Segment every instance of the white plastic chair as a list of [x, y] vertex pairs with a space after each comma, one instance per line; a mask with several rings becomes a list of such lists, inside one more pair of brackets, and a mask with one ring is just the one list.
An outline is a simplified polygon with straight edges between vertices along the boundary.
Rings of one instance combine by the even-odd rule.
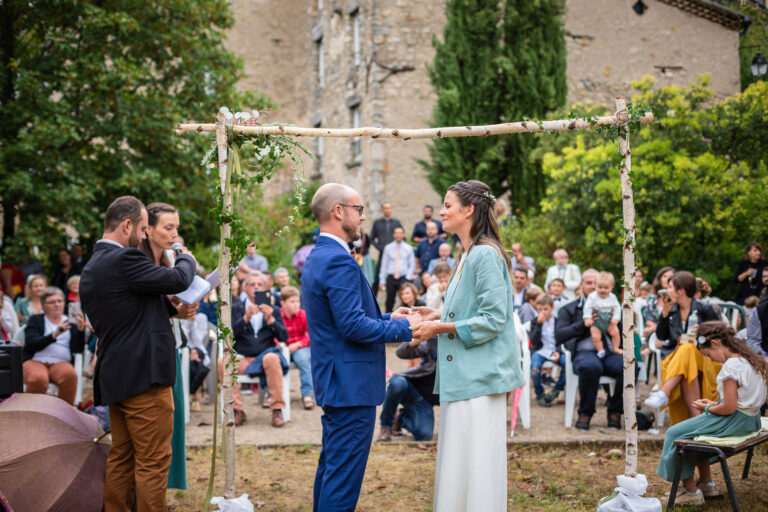
[[12, 343], [19, 345], [23, 347], [25, 343], [25, 334], [26, 324], [23, 324], [17, 331], [12, 338]]
[[524, 382], [524, 384], [521, 390], [520, 399], [518, 407], [518, 413], [521, 423], [524, 428], [530, 428], [530, 396], [531, 382], [530, 378], [531, 364], [531, 358], [528, 340], [528, 328], [531, 323], [522, 324], [516, 312], [513, 316], [516, 336], [521, 350], [521, 360]]
[[[286, 406], [282, 409], [283, 418], [285, 422], [290, 421], [291, 415], [290, 388], [291, 380], [289, 370], [283, 377], [283, 400]], [[238, 384], [260, 384], [260, 377], [251, 377], [246, 374], [239, 374], [237, 377]], [[290, 351], [285, 343], [280, 342], [278, 345], [282, 355], [290, 363]], [[222, 389], [220, 397], [222, 424], [225, 421], [223, 412], [224, 398]], [[263, 396], [264, 390], [260, 385], [259, 390], [259, 401], [263, 401]], [[219, 345], [219, 354], [223, 353], [222, 347]]]
[[[562, 345], [563, 354], [565, 357], [565, 364], [566, 378], [565, 393], [566, 397], [565, 404], [565, 426], [570, 428], [573, 424], [573, 419], [577, 393], [578, 389], [578, 375], [573, 371], [572, 354]], [[608, 385], [610, 389], [610, 394], [613, 395], [616, 383], [615, 379], [607, 376], [601, 376], [599, 380], [599, 386]]]

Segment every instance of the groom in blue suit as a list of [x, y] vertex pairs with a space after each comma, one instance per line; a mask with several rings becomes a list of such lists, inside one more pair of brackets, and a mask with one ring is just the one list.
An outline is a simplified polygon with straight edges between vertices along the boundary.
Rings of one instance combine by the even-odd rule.
[[418, 322], [418, 316], [407, 317], [403, 314], [382, 315], [374, 295], [354, 257], [350, 254], [349, 243], [360, 239], [360, 227], [365, 218], [361, 199], [355, 190], [345, 185], [330, 183], [320, 187], [314, 195], [311, 206], [321, 230], [317, 243], [307, 259], [302, 274], [302, 284], [311, 342], [312, 375], [317, 402], [323, 409], [322, 424], [322, 446], [314, 486], [314, 511], [351, 511], [355, 509], [360, 492], [375, 425], [375, 407], [382, 403], [385, 395], [385, 343], [411, 340], [410, 325]]

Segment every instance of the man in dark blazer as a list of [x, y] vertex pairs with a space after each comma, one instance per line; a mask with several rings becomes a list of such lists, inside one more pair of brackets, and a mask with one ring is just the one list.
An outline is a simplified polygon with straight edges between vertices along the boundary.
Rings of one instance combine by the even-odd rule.
[[136, 248], [144, 237], [148, 221], [146, 208], [137, 198], [123, 195], [107, 208], [103, 238], [95, 244], [93, 255], [83, 270], [80, 291], [83, 309], [99, 339], [94, 381], [94, 400], [97, 405], [109, 405], [112, 445], [107, 463], [104, 493], [104, 508], [106, 512], [135, 510], [148, 511], [166, 511], [166, 485], [171, 456], [171, 439], [173, 428], [173, 407], [172, 386], [176, 378], [175, 343], [169, 318], [178, 312], [165, 295], [181, 292], [190, 286], [195, 274], [196, 262], [190, 254], [180, 254], [173, 268], [157, 266], [141, 251]]
[[[276, 340], [280, 342], [287, 342], [288, 334], [279, 307], [268, 304], [256, 304], [256, 291], [269, 293], [269, 286], [265, 274], [255, 270], [246, 276], [241, 286], [247, 297], [242, 301], [234, 299], [232, 307], [232, 321], [235, 352], [240, 355], [236, 369], [238, 374], [251, 373], [264, 375], [270, 392], [273, 427], [282, 427], [285, 423], [282, 412], [285, 407], [282, 388], [283, 368], [288, 368], [288, 362], [284, 360], [276, 344]], [[235, 426], [241, 426], [246, 420], [238, 384], [233, 387], [234, 413]], [[224, 375], [223, 359], [218, 360], [218, 373], [220, 382]]]
[[556, 342], [559, 348], [562, 344], [573, 356], [572, 365], [579, 378], [579, 399], [578, 417], [575, 428], [588, 431], [592, 415], [595, 413], [596, 399], [599, 388], [599, 378], [604, 375], [616, 379], [614, 393], [606, 400], [608, 427], [620, 429], [623, 410], [623, 356], [612, 352], [610, 338], [605, 339], [606, 354], [604, 358], [598, 358], [589, 330], [584, 324], [583, 309], [586, 297], [596, 289], [597, 270], [589, 269], [582, 274], [581, 290], [583, 295], [561, 307], [555, 325]]
[[385, 395], [385, 351], [383, 343], [408, 341], [412, 338], [409, 327], [419, 319], [417, 315], [409, 319], [400, 312], [382, 316], [374, 295], [355, 259], [350, 253], [348, 244], [360, 238], [360, 227], [365, 218], [361, 199], [355, 190], [343, 185], [331, 183], [319, 187], [312, 201], [312, 210], [319, 223], [321, 231], [318, 241], [305, 264], [302, 280], [311, 344], [312, 374], [317, 403], [323, 408], [322, 425], [322, 449], [319, 459], [314, 488], [314, 511], [351, 511], [356, 507], [374, 431], [376, 406], [382, 403]]
[[398, 227], [402, 228], [400, 221], [392, 216], [392, 205], [388, 202], [382, 202], [381, 207], [382, 217], [374, 221], [370, 236], [370, 240], [379, 252], [378, 259], [375, 271], [374, 282], [372, 286], [375, 294], [379, 287], [380, 283], [379, 278], [383, 256], [383, 251], [385, 246], [394, 240], [394, 230]]

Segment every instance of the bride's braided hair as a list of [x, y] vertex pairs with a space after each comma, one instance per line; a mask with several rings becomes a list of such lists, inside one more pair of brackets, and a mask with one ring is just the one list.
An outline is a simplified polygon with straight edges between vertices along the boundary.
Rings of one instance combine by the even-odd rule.
[[[494, 246], [499, 252], [508, 268], [511, 268], [511, 261], [504, 248], [500, 238], [498, 225], [493, 208], [496, 200], [487, 184], [477, 180], [470, 180], [452, 185], [447, 190], [454, 193], [463, 207], [474, 205], [474, 210], [470, 235], [473, 246], [482, 244]], [[463, 247], [462, 253], [468, 249]]]

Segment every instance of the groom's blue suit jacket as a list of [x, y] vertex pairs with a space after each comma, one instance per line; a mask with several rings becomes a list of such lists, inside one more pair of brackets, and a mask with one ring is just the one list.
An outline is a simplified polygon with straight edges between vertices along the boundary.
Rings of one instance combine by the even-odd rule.
[[382, 404], [385, 393], [385, 349], [383, 343], [409, 341], [411, 337], [408, 320], [404, 319], [389, 320], [389, 315], [382, 315], [371, 289], [355, 259], [336, 240], [321, 235], [306, 261], [302, 275], [303, 298], [309, 326], [313, 384], [318, 405], [335, 407], [374, 406]]

